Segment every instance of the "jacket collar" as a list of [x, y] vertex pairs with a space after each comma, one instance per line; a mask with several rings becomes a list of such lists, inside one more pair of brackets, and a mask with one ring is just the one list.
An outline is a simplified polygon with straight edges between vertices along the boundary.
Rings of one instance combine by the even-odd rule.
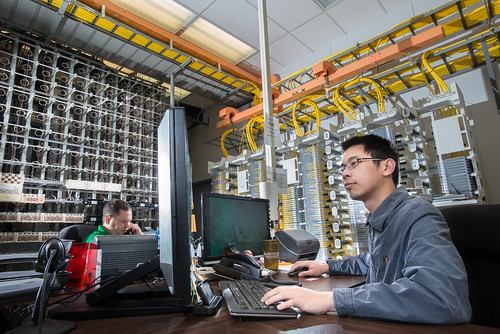
[[400, 203], [401, 201], [409, 195], [407, 191], [404, 187], [399, 187], [391, 193], [382, 203], [375, 211], [373, 214], [371, 213], [368, 215], [366, 224], [370, 224], [373, 228], [380, 232], [382, 232], [385, 226], [384, 225], [387, 218], [392, 212]]

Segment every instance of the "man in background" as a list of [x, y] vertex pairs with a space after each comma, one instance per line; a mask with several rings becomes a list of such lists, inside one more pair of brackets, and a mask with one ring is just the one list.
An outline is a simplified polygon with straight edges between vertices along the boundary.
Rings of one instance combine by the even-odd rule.
[[103, 208], [102, 226], [101, 224], [96, 231], [87, 236], [84, 240], [85, 243], [91, 243], [93, 238], [97, 235], [113, 235], [136, 234], [142, 234], [140, 227], [136, 224], [132, 224], [132, 210], [130, 206], [127, 202], [117, 199], [113, 199], [106, 203]]
[[339, 316], [349, 316], [384, 319], [406, 322], [437, 324], [454, 324], [470, 322], [471, 314], [466, 271], [462, 260], [451, 240], [449, 228], [439, 210], [423, 199], [410, 196], [403, 187], [398, 187], [398, 155], [388, 140], [373, 135], [350, 138], [342, 144], [344, 152], [340, 169], [344, 186], [352, 199], [363, 201], [369, 212], [367, 223], [369, 230], [369, 252], [339, 260], [329, 260], [324, 264], [308, 261], [297, 262], [291, 269], [308, 268], [298, 276], [317, 276], [327, 273], [331, 275], [366, 275], [366, 284], [358, 287], [334, 289], [330, 292], [319, 292], [297, 287], [278, 287], [267, 293], [262, 299], [268, 305], [282, 300], [277, 309], [296, 307], [306, 312], [319, 314], [336, 311]]

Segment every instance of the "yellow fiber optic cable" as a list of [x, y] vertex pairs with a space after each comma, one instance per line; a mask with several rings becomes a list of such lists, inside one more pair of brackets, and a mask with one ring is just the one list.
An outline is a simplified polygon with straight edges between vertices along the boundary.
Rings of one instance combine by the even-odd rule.
[[[352, 121], [353, 120], [357, 117], [357, 114], [340, 98], [340, 94], [339, 93], [342, 88], [347, 85], [347, 81], [337, 86], [337, 87], [332, 96], [332, 100], [339, 110], [341, 112]], [[348, 113], [350, 112], [355, 116], [353, 117]]]
[[439, 91], [441, 93], [448, 91], [449, 91], [449, 87], [446, 84], [430, 65], [427, 58], [432, 53], [441, 51], [443, 49], [435, 49], [433, 50], [429, 50], [425, 52], [422, 56], [422, 63], [426, 69], [431, 75], [438, 85]]
[[[446, 83], [444, 81], [437, 73], [432, 67], [429, 63], [428, 57], [432, 53], [441, 51], [443, 49], [439, 48], [438, 49], [430, 50], [426, 51], [422, 56], [422, 63], [427, 71], [428, 71], [436, 82], [438, 86], [440, 93], [447, 92], [450, 90]], [[440, 110], [442, 117], [448, 117], [454, 114], [458, 114], [458, 110], [454, 107], [448, 106], [445, 114], [444, 108]], [[433, 91], [428, 83], [424, 72], [424, 78], [427, 84], [433, 95], [435, 95], [434, 91]]]
[[[246, 135], [245, 131], [242, 131], [239, 144], [238, 149], [239, 147], [239, 153], [241, 153], [244, 149], [246, 141]], [[247, 146], [248, 148], [248, 143]]]
[[305, 98], [300, 99], [294, 106], [292, 113], [293, 117], [293, 122], [296, 132], [297, 136], [303, 136], [304, 134], [300, 128], [300, 127], [297, 121], [296, 112], [298, 106], [302, 104], [305, 104], [313, 108], [314, 112], [316, 116], [316, 128], [317, 129], [306, 132], [305, 135], [318, 131], [320, 126], [321, 120], [321, 114], [318, 106], [308, 97], [303, 97]]
[[372, 85], [373, 86], [377, 96], [378, 106], [378, 112], [385, 110], [385, 103], [383, 97], [382, 92], [377, 82], [369, 78], [360, 78], [352, 81], [348, 84], [354, 84], [360, 82], [366, 82]]
[[226, 150], [224, 145], [224, 141], [227, 136], [228, 135], [236, 130], [236, 129], [232, 128], [234, 129], [230, 129], [226, 131], [225, 131], [221, 137], [221, 139], [220, 143], [223, 155], [227, 158], [228, 156], [228, 154]]
[[244, 82], [253, 87], [256, 91], [256, 92], [252, 94], [254, 94], [254, 98], [252, 104], [252, 106], [255, 106], [261, 103], [262, 103], [262, 99], [260, 97], [260, 93], [261, 91], [257, 85], [249, 81], [243, 80]]
[[257, 150], [258, 148], [256, 144], [253, 135], [254, 122], [255, 123], [257, 122], [262, 124], [264, 121], [264, 117], [261, 115], [253, 118], [246, 124], [246, 134], [249, 147], [252, 151]]

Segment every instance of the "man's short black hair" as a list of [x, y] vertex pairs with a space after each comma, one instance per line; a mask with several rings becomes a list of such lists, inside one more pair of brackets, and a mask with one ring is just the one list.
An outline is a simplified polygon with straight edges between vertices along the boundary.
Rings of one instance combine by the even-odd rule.
[[111, 215], [112, 219], [113, 218], [119, 215], [120, 210], [132, 211], [132, 209], [130, 205], [126, 202], [122, 200], [118, 199], [112, 199], [105, 204], [103, 208], [103, 220], [106, 215]]
[[[349, 148], [356, 145], [363, 145], [365, 152], [369, 154], [373, 158], [380, 159], [384, 159], [391, 158], [396, 162], [396, 166], [392, 176], [395, 185], [397, 186], [399, 181], [399, 156], [393, 144], [388, 140], [382, 137], [373, 134], [369, 134], [369, 135], [353, 137], [342, 143], [342, 148], [345, 152]], [[380, 161], [373, 161], [379, 165]]]

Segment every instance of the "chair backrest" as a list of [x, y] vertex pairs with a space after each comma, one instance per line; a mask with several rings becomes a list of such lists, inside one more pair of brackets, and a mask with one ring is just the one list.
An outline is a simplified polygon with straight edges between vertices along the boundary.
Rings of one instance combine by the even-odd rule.
[[469, 297], [472, 308], [472, 316], [471, 323], [495, 327], [500, 327], [500, 285], [498, 281], [500, 277], [500, 204], [492, 205], [467, 205], [442, 208], [441, 211], [449, 226], [452, 239], [465, 264], [468, 276], [469, 290]]
[[72, 240], [76, 242], [82, 242], [90, 234], [98, 229], [98, 227], [93, 225], [83, 224], [76, 224], [78, 225], [73, 225], [65, 227], [60, 231], [58, 235], [59, 239], [67, 239]]

